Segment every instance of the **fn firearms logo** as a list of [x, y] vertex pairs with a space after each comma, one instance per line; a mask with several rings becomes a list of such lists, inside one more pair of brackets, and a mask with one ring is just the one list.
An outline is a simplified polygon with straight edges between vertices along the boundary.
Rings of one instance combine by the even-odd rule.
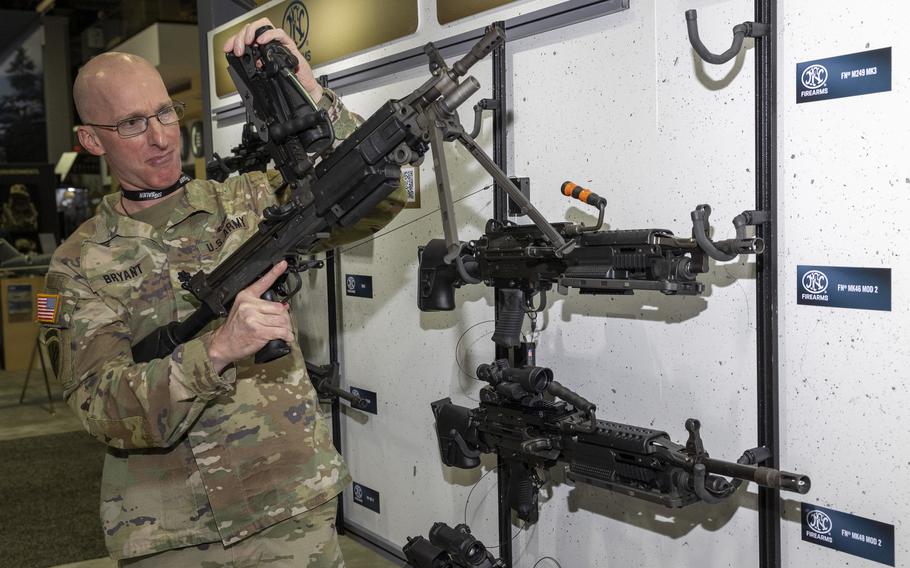
[[821, 534], [828, 534], [831, 532], [833, 525], [831, 518], [823, 512], [818, 510], [812, 510], [807, 513], [807, 524], [814, 532]]
[[296, 0], [289, 4], [283, 16], [282, 27], [294, 42], [307, 61], [311, 60], [311, 51], [305, 48], [307, 41], [309, 29], [309, 18], [307, 9], [302, 1]]

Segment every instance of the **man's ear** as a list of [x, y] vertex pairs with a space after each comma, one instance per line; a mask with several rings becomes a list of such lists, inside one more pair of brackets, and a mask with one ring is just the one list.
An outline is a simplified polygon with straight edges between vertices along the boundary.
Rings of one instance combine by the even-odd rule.
[[97, 156], [101, 156], [106, 153], [100, 140], [95, 131], [91, 127], [83, 126], [77, 126], [77, 137], [80, 145], [90, 153]]

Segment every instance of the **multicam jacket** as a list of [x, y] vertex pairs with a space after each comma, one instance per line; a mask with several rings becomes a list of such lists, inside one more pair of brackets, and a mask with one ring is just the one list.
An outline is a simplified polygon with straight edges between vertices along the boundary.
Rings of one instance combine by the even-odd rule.
[[[319, 505], [338, 494], [350, 479], [345, 463], [332, 446], [330, 433], [306, 373], [303, 356], [295, 343], [290, 355], [262, 366], [245, 359], [218, 376], [206, 353], [214, 325], [164, 358], [138, 364], [133, 361], [130, 346], [161, 325], [188, 315], [199, 303], [180, 286], [178, 272], [211, 271], [256, 229], [262, 209], [275, 202], [281, 177], [273, 171], [233, 177], [223, 184], [195, 179], [175, 201], [171, 215], [163, 230], [115, 213], [116, 193], [104, 199], [98, 215], [88, 221], [57, 250], [46, 280], [50, 292], [61, 294], [57, 324], [45, 327], [45, 334], [61, 340], [57, 364], [68, 404], [80, 418], [88, 432], [108, 446], [101, 492], [101, 516], [107, 547], [115, 560], [206, 542], [234, 543], [264, 528]], [[331, 242], [345, 242], [370, 234], [385, 225], [405, 205], [402, 186], [353, 228], [332, 235]], [[347, 136], [359, 121], [330, 91], [326, 97], [337, 137]]]

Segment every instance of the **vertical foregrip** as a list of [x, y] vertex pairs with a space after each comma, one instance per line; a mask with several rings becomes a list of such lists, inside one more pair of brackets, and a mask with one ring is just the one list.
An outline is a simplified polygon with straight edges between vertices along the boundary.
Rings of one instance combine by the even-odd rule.
[[523, 462], [511, 461], [508, 466], [510, 470], [509, 483], [509, 505], [516, 513], [519, 519], [523, 520], [530, 524], [538, 522], [538, 488], [534, 481], [533, 474], [529, 466]]
[[503, 288], [498, 291], [496, 326], [492, 339], [498, 345], [506, 348], [519, 346], [521, 342], [521, 330], [525, 312], [524, 292], [518, 289]]

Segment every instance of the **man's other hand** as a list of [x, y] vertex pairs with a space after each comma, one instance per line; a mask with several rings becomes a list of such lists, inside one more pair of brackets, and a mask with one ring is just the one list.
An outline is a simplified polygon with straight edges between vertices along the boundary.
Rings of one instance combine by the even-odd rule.
[[[302, 85], [308, 92], [315, 102], [319, 101], [322, 96], [323, 89], [316, 80], [309, 64], [300, 52], [294, 42], [283, 29], [275, 27], [268, 18], [262, 18], [244, 26], [240, 31], [225, 42], [223, 49], [225, 53], [232, 52], [238, 57], [242, 55], [246, 46], [254, 43], [261, 45], [276, 39], [298, 59], [298, 66], [296, 70], [296, 74]], [[254, 40], [255, 31], [264, 26], [269, 26], [273, 27]]]
[[216, 372], [221, 372], [227, 365], [256, 353], [269, 341], [275, 339], [282, 339], [290, 344], [295, 341], [292, 330], [287, 304], [265, 300], [260, 298], [287, 269], [287, 261], [281, 261], [259, 279], [237, 295], [224, 324], [214, 332], [208, 349], [208, 353]]

